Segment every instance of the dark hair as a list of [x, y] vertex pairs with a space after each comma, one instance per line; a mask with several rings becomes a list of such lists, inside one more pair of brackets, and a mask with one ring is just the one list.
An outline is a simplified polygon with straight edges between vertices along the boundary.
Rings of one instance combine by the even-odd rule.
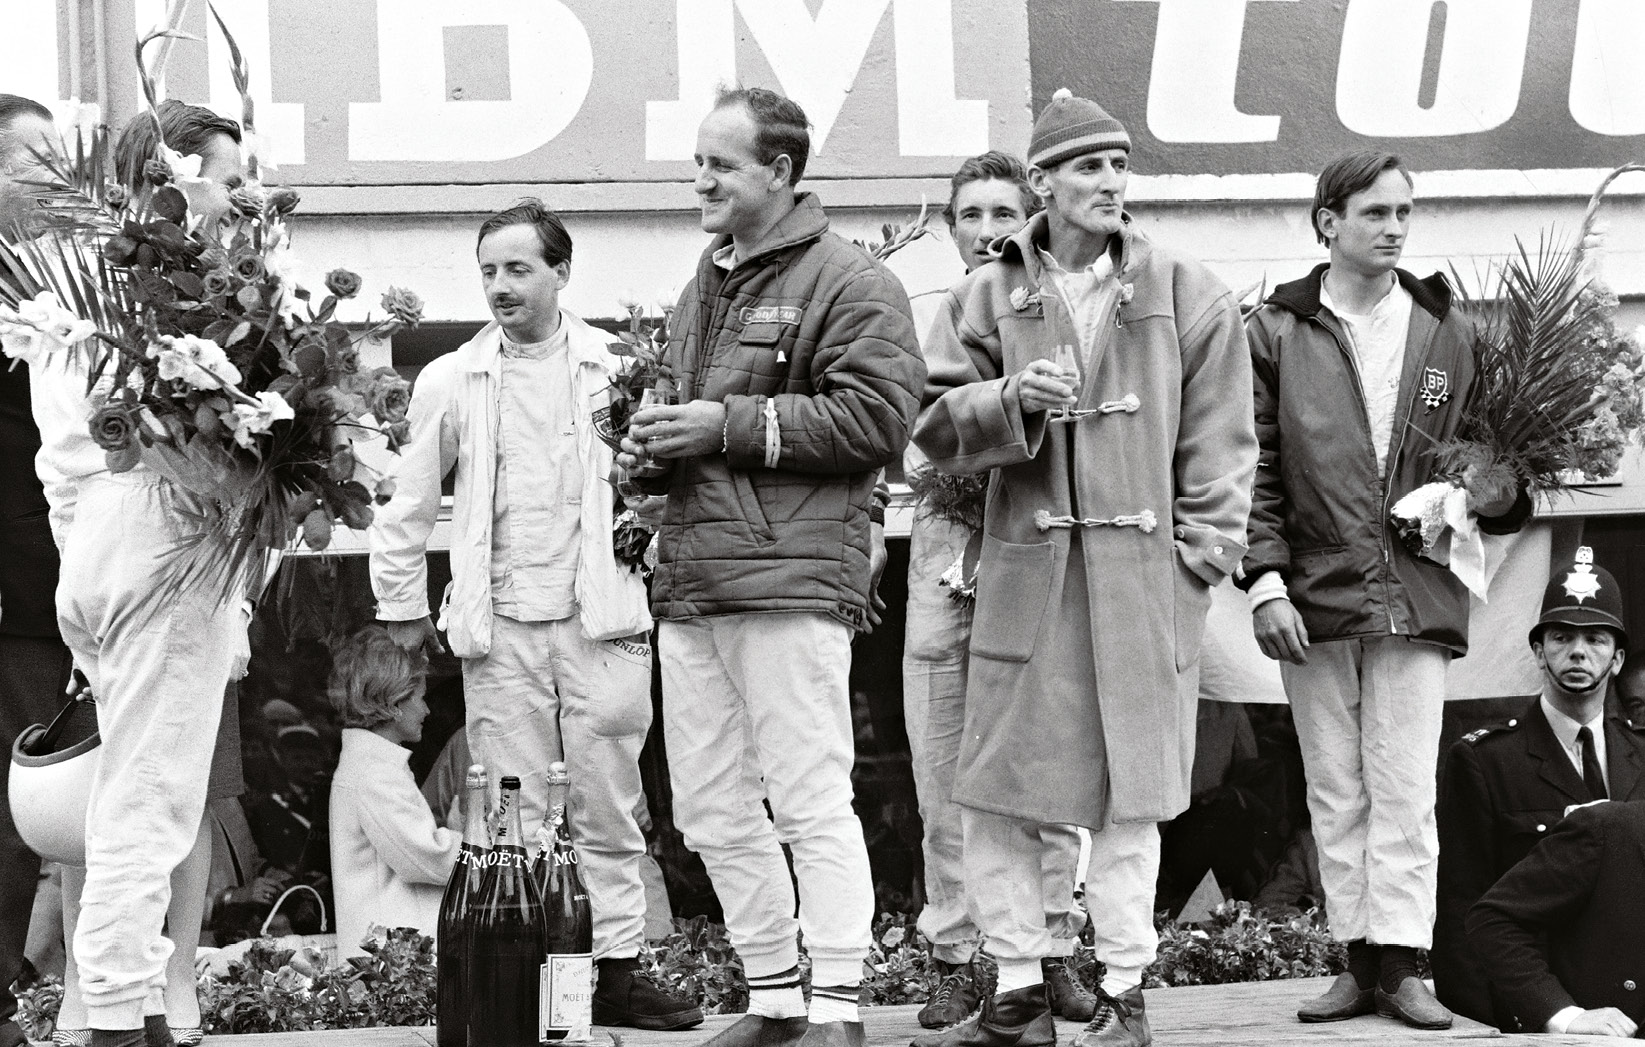
[[993, 180], [1008, 181], [1015, 185], [1021, 197], [1024, 216], [1032, 216], [1042, 209], [1043, 202], [1033, 191], [1029, 183], [1026, 166], [1019, 158], [1000, 151], [988, 151], [966, 160], [951, 178], [950, 198], [941, 213], [951, 230], [956, 222], [954, 203], [961, 187], [974, 182]]
[[[49, 110], [42, 104], [26, 97], [0, 92], [0, 132], [12, 131], [15, 124], [23, 118], [32, 117], [51, 123], [53, 118]], [[0, 143], [0, 158], [10, 159], [11, 143]]]
[[1340, 216], [1344, 215], [1348, 199], [1354, 194], [1369, 189], [1386, 170], [1397, 170], [1404, 176], [1408, 184], [1414, 188], [1414, 182], [1402, 159], [1396, 154], [1372, 151], [1358, 151], [1341, 156], [1327, 164], [1319, 176], [1310, 217], [1318, 242], [1322, 244], [1328, 243], [1320, 227], [1318, 215], [1321, 209], [1327, 209]]
[[476, 251], [487, 236], [503, 228], [518, 225], [529, 225], [535, 229], [542, 249], [544, 260], [552, 267], [571, 260], [573, 247], [571, 238], [558, 215], [537, 198], [523, 198], [510, 207], [487, 218], [481, 225], [476, 245]]
[[788, 155], [792, 164], [789, 186], [797, 185], [805, 171], [810, 151], [809, 121], [801, 107], [791, 99], [764, 88], [721, 88], [713, 107], [717, 110], [739, 104], [745, 108], [756, 125], [755, 150], [756, 159], [762, 164], [771, 165], [781, 155]]
[[153, 113], [143, 112], [131, 118], [120, 133], [114, 152], [117, 176], [126, 187], [134, 190], [142, 184], [144, 163], [160, 156], [155, 124], [157, 116], [164, 144], [182, 155], [200, 154], [210, 140], [217, 135], [226, 135], [238, 145], [243, 140], [239, 124], [204, 107], [168, 99], [161, 102]]

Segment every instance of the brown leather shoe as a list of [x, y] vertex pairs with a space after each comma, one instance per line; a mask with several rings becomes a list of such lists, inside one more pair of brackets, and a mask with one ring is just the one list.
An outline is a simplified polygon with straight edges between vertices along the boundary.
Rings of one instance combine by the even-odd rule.
[[913, 1039], [910, 1047], [1052, 1047], [1056, 1041], [1054, 1021], [1042, 983], [1024, 988], [986, 997], [976, 1014], [950, 1028], [922, 1034]]
[[1099, 992], [1099, 1004], [1092, 1019], [1074, 1038], [1072, 1047], [1148, 1047], [1152, 1042], [1151, 1027], [1147, 1018], [1142, 988], [1138, 986], [1118, 996], [1111, 995], [1104, 991]]
[[783, 1019], [776, 1019], [747, 1013], [736, 1022], [701, 1044], [700, 1047], [790, 1047], [797, 1044], [808, 1031], [809, 1021], [805, 1015]]
[[1340, 1021], [1374, 1013], [1378, 1008], [1374, 989], [1360, 989], [1351, 973], [1341, 973], [1323, 995], [1302, 1005], [1297, 1012], [1298, 1019], [1305, 1023], [1320, 1023]]
[[1402, 981], [1394, 994], [1388, 994], [1379, 987], [1375, 990], [1375, 1009], [1378, 1014], [1397, 1019], [1414, 1028], [1432, 1030], [1449, 1029], [1453, 1022], [1453, 1014], [1437, 1000], [1421, 979], [1410, 975]]

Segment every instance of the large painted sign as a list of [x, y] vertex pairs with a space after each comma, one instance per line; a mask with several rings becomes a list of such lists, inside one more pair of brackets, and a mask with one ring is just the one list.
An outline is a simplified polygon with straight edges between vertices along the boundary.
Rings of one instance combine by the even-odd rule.
[[1508, 170], [1610, 167], [1645, 156], [1645, 2], [1638, 0], [1068, 0], [1028, 0], [1035, 111], [1062, 85], [1099, 100], [1126, 123], [1135, 143], [1136, 169], [1150, 174], [1211, 175], [1315, 172], [1329, 158], [1354, 148], [1393, 149], [1418, 170]]
[[[689, 178], [695, 129], [719, 84], [731, 80], [778, 87], [801, 102], [815, 124], [813, 173], [819, 177], [900, 178], [946, 176], [958, 158], [991, 147], [1022, 151], [1031, 113], [1062, 85], [1098, 99], [1131, 128], [1139, 171], [1154, 175], [1241, 176], [1307, 173], [1346, 148], [1395, 148], [1417, 169], [1474, 172], [1607, 167], [1645, 154], [1645, 0], [487, 0], [217, 0], [255, 70], [260, 119], [286, 180], [311, 185], [677, 181]], [[7, 0], [9, 28], [59, 46], [15, 49], [0, 73], [0, 89], [65, 91], [88, 32], [68, 0]], [[238, 114], [220, 34], [209, 24], [205, 0], [191, 0], [182, 25], [205, 41], [177, 43], [167, 70], [170, 93]], [[137, 103], [129, 62], [131, 34], [161, 21], [178, 0], [121, 0], [106, 5], [104, 78], [117, 114]]]

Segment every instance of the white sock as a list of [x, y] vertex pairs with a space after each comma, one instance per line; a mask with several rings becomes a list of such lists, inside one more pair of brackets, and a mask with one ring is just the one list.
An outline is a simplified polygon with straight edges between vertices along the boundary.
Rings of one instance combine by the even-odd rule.
[[1039, 958], [1019, 959], [996, 959], [998, 970], [998, 979], [995, 993], [1001, 994], [1044, 983], [1044, 976]]
[[774, 1019], [785, 1019], [803, 1016], [807, 1013], [805, 1000], [801, 990], [799, 973], [797, 967], [792, 967], [782, 972], [764, 976], [752, 976], [747, 978], [750, 994], [748, 1013]]
[[1127, 968], [1108, 966], [1102, 980], [1102, 989], [1112, 996], [1118, 997], [1139, 986], [1143, 978], [1144, 968]]
[[860, 985], [813, 987], [808, 1017], [811, 1024], [823, 1024], [833, 1022], [856, 1022], [861, 1021], [859, 1011]]

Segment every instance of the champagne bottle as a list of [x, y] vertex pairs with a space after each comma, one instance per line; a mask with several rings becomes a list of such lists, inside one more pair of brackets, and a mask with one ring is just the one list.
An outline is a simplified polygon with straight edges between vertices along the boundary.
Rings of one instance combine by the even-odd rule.
[[569, 777], [564, 762], [552, 762], [548, 774], [548, 816], [539, 835], [539, 845], [532, 873], [543, 897], [547, 938], [547, 953], [541, 992], [540, 1017], [543, 1040], [587, 1040], [592, 1020], [593, 978], [592, 953], [592, 910], [579, 873], [579, 864], [569, 828]]
[[501, 778], [500, 818], [495, 843], [490, 855], [479, 903], [472, 918], [469, 942], [469, 1000], [468, 1043], [474, 1047], [539, 1047], [539, 1002], [546, 950], [546, 934], [540, 893], [530, 871], [528, 854], [521, 836], [521, 821], [518, 807], [520, 782], [515, 776]]
[[437, 981], [438, 987], [436, 1021], [437, 1047], [466, 1047], [469, 1010], [466, 949], [470, 923], [484, 885], [489, 847], [487, 824], [489, 797], [489, 778], [483, 765], [475, 764], [467, 771], [464, 802], [464, 840], [441, 902], [437, 928]]

